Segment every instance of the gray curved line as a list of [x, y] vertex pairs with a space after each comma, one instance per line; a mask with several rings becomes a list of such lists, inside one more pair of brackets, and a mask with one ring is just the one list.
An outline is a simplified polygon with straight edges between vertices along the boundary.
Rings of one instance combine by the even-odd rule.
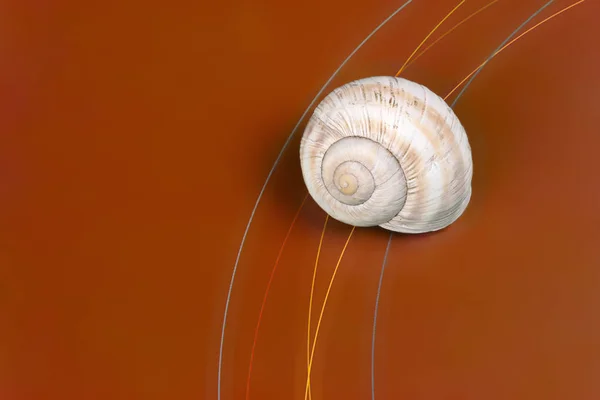
[[524, 26], [554, 1], [555, 0], [550, 0], [544, 5], [535, 12], [526, 20], [497, 47], [491, 54], [484, 63], [477, 71], [467, 82], [463, 88], [452, 103], [450, 108], [453, 108], [459, 99], [463, 94], [472, 82], [487, 64], [504, 45], [510, 41]]
[[393, 235], [391, 232], [389, 238], [385, 252], [381, 269], [380, 277], [377, 291], [374, 316], [373, 323], [372, 340], [371, 359], [371, 385], [372, 387], [371, 392], [372, 396], [372, 400], [375, 400], [375, 377], [374, 368], [375, 346], [376, 330], [379, 301], [383, 279], [385, 269], [387, 262], [388, 255]]
[[368, 35], [350, 54], [340, 65], [321, 88], [304, 112], [288, 137], [278, 155], [262, 187], [252, 211], [243, 235], [234, 265], [227, 296], [224, 313], [220, 342], [218, 369], [218, 375], [217, 400], [221, 400], [221, 383], [222, 367], [223, 351], [225, 331], [229, 306], [234, 282], [242, 250], [250, 227], [259, 204], [262, 197], [275, 169], [279, 163], [285, 151], [303, 120], [316, 101], [339, 72], [362, 46], [378, 31], [406, 6], [413, 1], [409, 0], [397, 9]]
[[[390, 236], [383, 261], [379, 283], [377, 291], [373, 323], [371, 365], [371, 370], [372, 400], [375, 400], [374, 377], [375, 342], [376, 334], [376, 327], [380, 295], [385, 267], [387, 262], [387, 257], [393, 233]], [[550, 0], [535, 12], [512, 33], [507, 37], [505, 41], [494, 50], [484, 63], [470, 79], [465, 85], [461, 91], [457, 96], [451, 105], [451, 108], [454, 108], [457, 102], [471, 83], [483, 68], [505, 44], [509, 42], [524, 26], [554, 1], [555, 0]]]

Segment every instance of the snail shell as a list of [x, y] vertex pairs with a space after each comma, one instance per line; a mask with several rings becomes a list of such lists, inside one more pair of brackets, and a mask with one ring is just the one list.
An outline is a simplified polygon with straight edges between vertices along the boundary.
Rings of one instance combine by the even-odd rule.
[[307, 125], [300, 146], [300, 155], [303, 178], [310, 194], [319, 206], [335, 219], [348, 224], [361, 227], [378, 226], [388, 230], [406, 233], [421, 233], [443, 229], [459, 218], [467, 207], [471, 196], [472, 164], [471, 149], [464, 129], [454, 112], [443, 99], [424, 86], [405, 79], [393, 77], [371, 77], [348, 83], [332, 91], [317, 107]]

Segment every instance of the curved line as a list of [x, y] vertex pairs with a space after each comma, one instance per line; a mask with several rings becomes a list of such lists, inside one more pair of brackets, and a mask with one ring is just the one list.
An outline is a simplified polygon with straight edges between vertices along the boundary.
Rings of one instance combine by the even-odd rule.
[[381, 290], [385, 268], [386, 267], [388, 254], [393, 235], [393, 233], [390, 233], [382, 264], [379, 282], [377, 290], [375, 307], [373, 323], [372, 342], [371, 355], [371, 384], [372, 400], [375, 400], [375, 376], [374, 372], [375, 350], [375, 346], [376, 330], [379, 302]]
[[527, 19], [500, 44], [497, 49], [492, 52], [492, 53], [479, 69], [476, 71], [460, 92], [452, 103], [450, 108], [454, 108], [457, 102], [472, 82], [477, 76], [483, 68], [494, 56], [505, 44], [511, 40], [513, 36], [517, 34], [519, 30], [520, 30], [530, 21], [553, 2], [555, 0], [550, 0], [535, 12]]
[[228, 312], [233, 286], [243, 247], [250, 227], [261, 199], [276, 167], [279, 163], [283, 154], [301, 123], [309, 111], [325, 89], [338, 73], [341, 69], [368, 40], [390, 20], [406, 6], [412, 2], [412, 0], [408, 0], [388, 17], [367, 36], [350, 54], [340, 65], [321, 88], [301, 116], [299, 120], [286, 140], [275, 161], [260, 191], [243, 234], [239, 249], [235, 260], [226, 300], [222, 325], [220, 342], [218, 364], [217, 391], [217, 400], [221, 400], [221, 384], [224, 338]]
[[[392, 237], [391, 233], [386, 250], [382, 266], [380, 279], [377, 293], [374, 317], [371, 362], [371, 373], [372, 395], [372, 400], [375, 400], [374, 377], [374, 366], [375, 348], [376, 326], [380, 293], [381, 293], [381, 289], [384, 271], [386, 265], [388, 252]], [[537, 24], [520, 35], [505, 45], [493, 54], [492, 58], [521, 38], [539, 26], [562, 13], [575, 6], [584, 2], [586, 0], [581, 0], [569, 6], [568, 6]], [[444, 99], [445, 100], [463, 83], [472, 75], [486, 64], [486, 61], [459, 83]], [[422, 54], [424, 53], [427, 49]]]
[[356, 227], [353, 226], [343, 248], [331, 278], [324, 300], [320, 313], [316, 329], [312, 347], [311, 352], [310, 359], [308, 367], [306, 387], [305, 392], [305, 400], [307, 400], [308, 393], [310, 386], [310, 376], [316, 345], [317, 340], [324, 312], [329, 296], [331, 289], [344, 254], [351, 238], [354, 232]]
[[[319, 256], [324, 232], [327, 221], [326, 219], [317, 254], [317, 258], [315, 265], [311, 290], [309, 306], [308, 327], [308, 339], [307, 352], [311, 352], [308, 358], [308, 366], [306, 387], [305, 394], [305, 398], [311, 398], [310, 383], [310, 376], [313, 358], [319, 331], [320, 325], [324, 312], [328, 297], [338, 268], [347, 246], [354, 231], [355, 227], [353, 227], [342, 251], [332, 277], [324, 300], [316, 329], [312, 351], [310, 349], [310, 320], [312, 312], [312, 302]], [[408, 64], [412, 57], [426, 41], [439, 27], [446, 20], [467, 0], [462, 0], [459, 4], [446, 15], [429, 33], [408, 58], [405, 63], [395, 76], [398, 76], [403, 71], [404, 67]], [[446, 33], [444, 36], [448, 34], [453, 30], [479, 12], [493, 4], [492, 3], [468, 17]], [[386, 260], [392, 236], [391, 233], [384, 259], [384, 264], [382, 268], [382, 274]], [[431, 45], [420, 54], [421, 55], [438, 42], [440, 38]], [[372, 369], [372, 381], [374, 381], [374, 372]], [[373, 347], [375, 338], [373, 337]], [[373, 397], [374, 395], [374, 386], [373, 388]], [[377, 303], [379, 298], [378, 292]]]
[[[320, 256], [321, 250], [326, 229], [329, 218], [329, 216], [327, 213], [325, 220], [320, 239], [316, 257], [312, 279], [310, 296], [309, 301], [308, 321], [307, 326], [308, 326], [307, 343], [307, 369], [310, 362], [310, 342], [311, 320], [312, 308], [314, 292], [318, 263]], [[309, 399], [312, 397], [310, 389], [309, 387]]]
[[308, 194], [307, 192], [294, 217], [283, 241], [278, 254], [269, 278], [261, 306], [255, 331], [250, 357], [249, 367], [247, 379], [246, 392], [246, 400], [250, 399], [249, 398], [250, 386], [253, 363], [260, 325], [261, 323], [264, 310], [272, 282], [285, 246], [296, 222], [308, 198]]
[[[494, 54], [493, 57], [494, 57], [524, 36], [541, 25], [555, 17], [571, 8], [584, 2], [586, 0], [581, 0], [571, 5], [566, 7], [540, 22], [527, 30], [512, 40]], [[470, 77], [474, 74], [485, 65], [486, 61], [480, 65], [468, 75], [448, 93], [444, 99], [445, 100], [449, 97]]]
[[396, 74], [396, 77], [401, 74], [404, 69], [410, 60], [414, 55], [422, 46], [427, 40], [439, 27], [445, 21], [467, 0], [462, 0], [459, 4], [446, 15], [429, 33], [417, 47], [404, 63], [404, 64]]
[[[494, 0], [473, 13], [461, 21], [438, 38], [432, 43], [407, 64], [406, 68], [410, 67], [414, 62], [423, 55], [441, 40], [467, 21], [497, 2], [500, 0]], [[317, 264], [315, 264], [315, 268], [311, 288], [308, 317], [307, 348], [307, 363], [310, 362], [310, 333], [312, 310], [312, 302], [314, 295], [314, 287], [316, 276]], [[249, 372], [247, 384], [246, 399], [248, 400], [249, 398], [250, 377], [254, 355], [254, 349], [256, 345], [259, 321], [256, 329], [250, 362]], [[263, 304], [263, 308], [267, 297], [269, 289], [268, 285]], [[316, 262], [318, 263], [320, 248], [319, 248]], [[311, 393], [309, 388], [309, 400], [311, 397]], [[440, 26], [443, 20], [437, 25]], [[419, 47], [416, 48], [415, 52], [417, 52]], [[435, 28], [430, 34], [435, 32]], [[261, 314], [262, 316], [262, 307], [261, 309]], [[424, 43], [427, 38], [422, 42]], [[277, 264], [273, 267], [276, 268]], [[411, 59], [409, 58], [407, 62]]]
[[494, 0], [482, 7], [465, 18], [443, 34], [439, 37], [414, 58], [411, 61], [406, 67], [405, 70], [409, 68], [413, 64], [431, 48], [440, 41], [459, 27], [466, 22], [480, 13], [494, 4], [500, 0]]

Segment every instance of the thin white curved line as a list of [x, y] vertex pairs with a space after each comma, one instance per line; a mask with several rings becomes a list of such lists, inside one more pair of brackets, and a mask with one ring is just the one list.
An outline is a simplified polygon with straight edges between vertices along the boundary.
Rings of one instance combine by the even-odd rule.
[[459, 99], [463, 94], [472, 82], [477, 76], [481, 71], [495, 55], [499, 50], [503, 48], [505, 44], [511, 40], [523, 27], [553, 2], [555, 0], [550, 0], [535, 12], [507, 37], [505, 41], [500, 44], [491, 54], [484, 63], [471, 78], [467, 82], [461, 91], [452, 103], [450, 108], [454, 108]]
[[[392, 238], [392, 233], [390, 236], [386, 249], [382, 265], [380, 278], [377, 290], [374, 315], [372, 335], [371, 362], [371, 399], [375, 400], [374, 366], [375, 358], [375, 349], [376, 329], [378, 310], [384, 271], [386, 266], [389, 248]], [[495, 49], [485, 62], [471, 78], [466, 84], [450, 106], [453, 108], [458, 100], [466, 90], [470, 84], [483, 68], [507, 42], [511, 40], [526, 24], [554, 1], [554, 0], [547, 1], [548, 2], [535, 12], [512, 33], [507, 38], [496, 50]]]
[[217, 400], [221, 400], [221, 383], [222, 367], [223, 351], [225, 331], [229, 306], [234, 282], [242, 250], [250, 227], [257, 209], [262, 197], [275, 169], [280, 162], [281, 158], [303, 120], [316, 101], [339, 72], [362, 46], [378, 31], [406, 6], [413, 1], [409, 0], [397, 9], [368, 35], [350, 54], [340, 65], [321, 88], [304, 112], [288, 137], [278, 155], [262, 187], [252, 211], [243, 235], [234, 265], [227, 296], [224, 313], [220, 342], [218, 369], [218, 375]]

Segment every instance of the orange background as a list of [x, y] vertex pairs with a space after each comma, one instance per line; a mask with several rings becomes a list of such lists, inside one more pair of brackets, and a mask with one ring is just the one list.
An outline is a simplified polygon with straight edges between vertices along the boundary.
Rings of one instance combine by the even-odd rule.
[[[256, 197], [283, 143], [319, 88], [356, 45], [402, 3], [397, 1], [309, 0], [293, 3], [276, 0], [203, 2], [79, 1], [15, 1], [0, 4], [0, 398], [5, 399], [216, 399], [219, 344], [225, 301], [237, 250]], [[377, 399], [547, 399], [600, 399], [600, 178], [597, 165], [599, 69], [600, 3], [589, 0], [537, 29], [494, 59], [473, 82], [456, 107], [472, 144], [475, 170], [472, 201], [462, 219], [438, 234], [394, 237], [383, 282], [377, 329], [375, 376]], [[313, 399], [370, 399], [371, 336], [375, 298], [387, 233], [378, 229], [357, 229], [338, 272], [323, 320], [312, 373]], [[325, 214], [309, 199], [292, 232], [271, 287], [258, 338], [250, 394], [251, 399], [303, 399], [306, 374], [306, 322], [312, 269]], [[244, 399], [250, 351], [261, 302], [278, 250], [305, 192], [298, 161], [300, 129], [267, 188], [244, 248], [231, 298], [223, 352], [222, 400]], [[442, 40], [403, 74], [443, 95], [478, 65], [520, 24], [545, 1], [501, 0]], [[325, 93], [350, 80], [377, 75], [393, 75], [436, 23], [457, 4], [457, 0], [415, 0], [375, 35], [344, 68]], [[331, 221], [325, 237], [315, 297], [317, 310], [350, 227]], [[432, 37], [431, 41], [486, 2], [482, 0], [467, 1]], [[557, 0], [529, 26], [572, 2]]]

